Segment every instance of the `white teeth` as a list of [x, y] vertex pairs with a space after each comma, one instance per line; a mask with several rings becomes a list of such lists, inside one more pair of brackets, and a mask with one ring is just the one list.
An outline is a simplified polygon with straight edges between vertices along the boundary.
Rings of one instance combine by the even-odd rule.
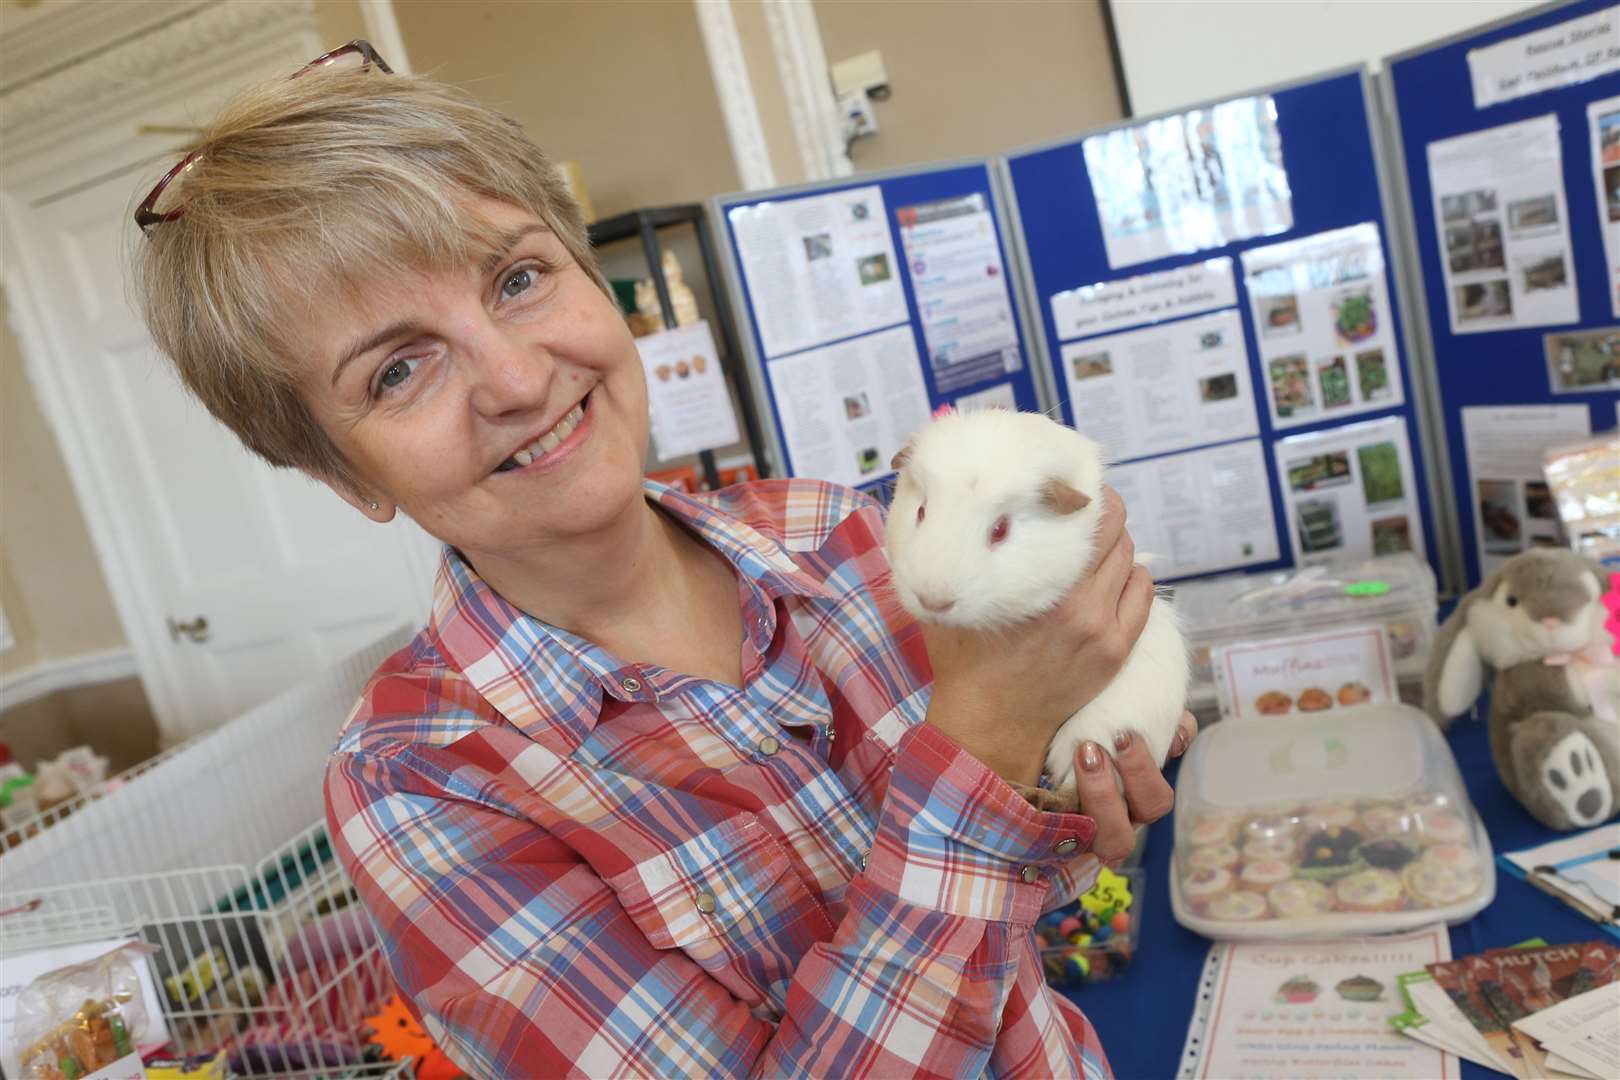
[[513, 455], [513, 459], [521, 466], [526, 466], [532, 463], [533, 459], [533, 455], [527, 450], [521, 450]]
[[543, 453], [548, 453], [553, 450], [561, 443], [562, 437], [555, 429], [545, 435], [539, 440], [538, 444], [541, 448]]
[[515, 453], [511, 459], [520, 467], [525, 467], [558, 447], [574, 430], [583, 419], [583, 404], [575, 406], [557, 425], [526, 448]]

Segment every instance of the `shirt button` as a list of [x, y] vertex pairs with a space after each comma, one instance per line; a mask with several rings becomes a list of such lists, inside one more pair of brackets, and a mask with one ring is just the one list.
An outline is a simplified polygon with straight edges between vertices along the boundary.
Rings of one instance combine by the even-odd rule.
[[1031, 865], [1027, 865], [1022, 868], [1020, 872], [1020, 877], [1025, 883], [1032, 884], [1036, 883], [1041, 877], [1041, 873], [1038, 867]]
[[696, 897], [695, 905], [700, 912], [706, 914], [712, 914], [716, 909], [716, 898], [710, 893], [705, 892], [700, 894]]
[[860, 867], [863, 872], [867, 868], [870, 852], [862, 852], [860, 859]]
[[633, 677], [625, 677], [621, 682], [622, 689], [629, 693], [634, 693], [640, 690], [642, 685], [640, 681]]
[[781, 745], [779, 740], [773, 736], [765, 736], [758, 744], [758, 748], [761, 753], [767, 756], [776, 754], [779, 750]]
[[1069, 838], [1061, 841], [1056, 845], [1054, 850], [1057, 854], [1066, 856], [1074, 852], [1078, 846], [1078, 840], [1073, 838]]

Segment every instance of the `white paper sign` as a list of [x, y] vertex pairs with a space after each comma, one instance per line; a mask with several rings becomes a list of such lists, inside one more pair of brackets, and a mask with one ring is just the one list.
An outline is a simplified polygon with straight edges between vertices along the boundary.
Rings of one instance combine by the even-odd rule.
[[704, 450], [731, 445], [740, 441], [737, 423], [709, 323], [700, 322], [638, 338], [635, 342], [646, 373], [653, 446], [658, 460], [665, 461]]
[[900, 280], [881, 187], [869, 186], [811, 197], [772, 201], [731, 209], [728, 215], [736, 235], [736, 245], [766, 357], [772, 358], [901, 322], [907, 318], [907, 307]]
[[1376, 225], [1368, 223], [1245, 251], [1241, 257], [1267, 385], [1264, 392], [1274, 428], [1281, 429], [1327, 419], [1389, 408], [1405, 400], [1385, 272], [1386, 262]]
[[1438, 234], [1452, 333], [1457, 334], [1576, 322], [1579, 318], [1575, 268], [1570, 249], [1568, 212], [1562, 172], [1558, 117], [1548, 115], [1430, 143], [1427, 148]]
[[1257, 435], [1258, 425], [1241, 322], [1236, 309], [1063, 345], [1061, 354], [1068, 396], [1078, 429], [1101, 444], [1107, 459], [1120, 461]]
[[1054, 324], [1060, 341], [1160, 321], [1236, 305], [1237, 299], [1232, 260], [1224, 257], [1165, 271], [1078, 287], [1055, 294], [1051, 300]]
[[1403, 551], [1426, 554], [1405, 418], [1400, 416], [1321, 430], [1280, 440], [1273, 447], [1288, 520], [1290, 538], [1296, 565], [1363, 559]]
[[1620, 320], [1620, 96], [1590, 103], [1587, 111], [1591, 142], [1591, 153], [1598, 207], [1598, 219], [1602, 228], [1605, 254], [1608, 265], [1608, 285], [1613, 314]]
[[1222, 717], [1232, 719], [1315, 714], [1370, 703], [1392, 703], [1399, 700], [1387, 632], [1383, 626], [1336, 629], [1330, 632], [1223, 645], [1212, 648], [1212, 665], [1216, 673]]
[[[22, 1049], [15, 1044], [14, 1032], [15, 1012], [19, 993], [35, 978], [58, 969], [96, 959], [124, 944], [139, 941], [133, 938], [75, 944], [6, 955], [0, 963], [0, 1067], [8, 1078], [23, 1075], [17, 1056]], [[147, 1028], [138, 1035], [138, 1046], [162, 1045], [170, 1039], [163, 1016], [159, 992], [146, 957], [131, 957], [146, 1004]]]
[[931, 412], [912, 329], [906, 325], [770, 362], [769, 368], [784, 441], [791, 459], [793, 475], [811, 477], [852, 486], [873, 481], [890, 472], [890, 462], [910, 434], [928, 420]]
[[1151, 570], [1158, 581], [1273, 561], [1278, 557], [1274, 517], [1260, 441], [1253, 439], [1110, 467], [1106, 479], [1122, 497], [1130, 512], [1130, 530], [1138, 552], [1152, 555]]
[[1587, 81], [1620, 70], [1620, 6], [1614, 6], [1482, 48], [1470, 50], [1467, 57], [1471, 75], [1476, 110], [1559, 87]]
[[1543, 457], [1548, 447], [1590, 436], [1590, 412], [1584, 405], [1465, 407], [1461, 410], [1468, 478], [1471, 483], [1476, 550], [1482, 575], [1489, 574], [1508, 559], [1532, 547], [1562, 545], [1560, 522], [1555, 498], [1543, 474]]

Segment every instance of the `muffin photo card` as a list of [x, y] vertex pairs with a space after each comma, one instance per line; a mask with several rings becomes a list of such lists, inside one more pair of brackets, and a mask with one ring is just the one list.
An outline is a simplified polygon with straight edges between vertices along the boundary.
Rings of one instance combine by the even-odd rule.
[[1398, 700], [1387, 630], [1383, 625], [1337, 629], [1330, 632], [1216, 646], [1212, 655], [1223, 718], [1232, 719], [1319, 713], [1370, 703], [1390, 703]]

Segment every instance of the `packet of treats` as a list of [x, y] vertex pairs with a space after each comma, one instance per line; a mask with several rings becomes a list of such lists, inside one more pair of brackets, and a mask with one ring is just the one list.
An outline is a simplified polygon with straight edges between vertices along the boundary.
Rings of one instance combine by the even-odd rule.
[[31, 981], [19, 994], [15, 1012], [14, 1033], [24, 1076], [32, 1080], [90, 1080], [116, 1064], [118, 1077], [144, 1077], [137, 1046], [148, 1025], [148, 1011], [136, 968], [140, 958], [158, 951], [154, 945], [127, 942], [91, 960], [48, 972]]

